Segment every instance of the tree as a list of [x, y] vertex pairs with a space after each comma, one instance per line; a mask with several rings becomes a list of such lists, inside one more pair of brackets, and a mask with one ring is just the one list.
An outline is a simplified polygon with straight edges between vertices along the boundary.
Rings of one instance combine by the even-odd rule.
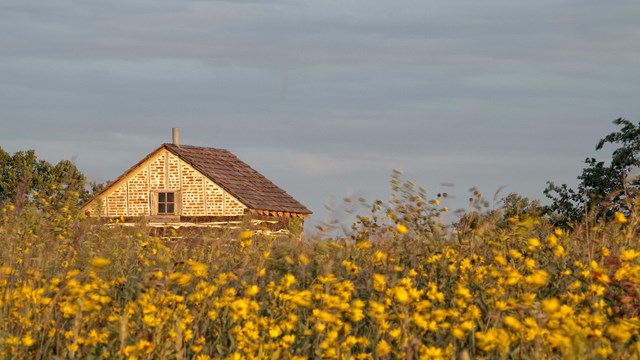
[[565, 222], [581, 221], [586, 214], [590, 213], [595, 217], [611, 217], [616, 211], [624, 212], [630, 207], [627, 200], [639, 190], [640, 181], [629, 174], [640, 165], [640, 123], [634, 124], [628, 120], [620, 118], [613, 121], [615, 125], [621, 126], [620, 130], [610, 133], [597, 143], [596, 150], [601, 150], [607, 143], [620, 146], [613, 151], [611, 161], [607, 164], [594, 158], [587, 158], [585, 162], [586, 166], [578, 178], [579, 184], [576, 190], [569, 188], [565, 183], [559, 186], [547, 181], [548, 185], [544, 192], [545, 196], [551, 200], [552, 204], [546, 208], [547, 212], [556, 218], [557, 222]]
[[34, 150], [19, 151], [11, 155], [0, 147], [0, 203], [9, 202], [21, 205], [32, 200], [35, 194], [46, 198], [48, 202], [62, 206], [74, 206], [89, 199], [90, 193], [85, 188], [86, 178], [71, 161], [63, 160], [53, 165], [43, 160], [38, 160]]
[[511, 193], [500, 200], [500, 208], [503, 214], [503, 218], [506, 219], [514, 217], [521, 217], [525, 216], [538, 217], [542, 216], [542, 207], [539, 200], [531, 200], [528, 198], [515, 193]]

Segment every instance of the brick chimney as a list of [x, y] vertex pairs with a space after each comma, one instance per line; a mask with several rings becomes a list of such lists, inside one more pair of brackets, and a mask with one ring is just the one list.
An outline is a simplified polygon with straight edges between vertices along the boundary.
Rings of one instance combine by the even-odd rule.
[[179, 128], [172, 128], [172, 140], [174, 145], [179, 147], [180, 146], [179, 137]]

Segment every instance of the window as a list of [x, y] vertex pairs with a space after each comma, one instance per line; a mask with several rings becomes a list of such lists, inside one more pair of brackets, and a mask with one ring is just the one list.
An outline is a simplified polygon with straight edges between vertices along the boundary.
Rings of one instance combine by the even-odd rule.
[[159, 192], [158, 195], [158, 208], [157, 206], [158, 211], [158, 215], [165, 214], [175, 214], [175, 192]]
[[181, 191], [177, 189], [165, 189], [161, 190], [151, 190], [149, 194], [149, 216], [156, 216], [181, 215]]

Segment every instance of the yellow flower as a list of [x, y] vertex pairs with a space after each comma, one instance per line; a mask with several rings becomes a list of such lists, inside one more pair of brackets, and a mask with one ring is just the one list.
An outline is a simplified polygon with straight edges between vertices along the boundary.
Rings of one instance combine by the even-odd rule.
[[588, 290], [597, 296], [601, 296], [604, 294], [605, 288], [603, 286], [595, 284], [590, 284]]
[[302, 290], [304, 291], [297, 292], [292, 296], [291, 301], [297, 305], [301, 307], [309, 308], [311, 306], [311, 302], [312, 294], [309, 290]]
[[372, 246], [371, 242], [367, 240], [363, 241], [361, 241], [356, 243], [356, 249], [361, 250], [371, 248]]
[[23, 345], [28, 347], [32, 346], [35, 342], [35, 341], [29, 332], [22, 338], [22, 343]]
[[529, 270], [533, 270], [535, 268], [536, 264], [535, 260], [530, 258], [527, 258], [524, 262], [525, 268]]
[[408, 229], [405, 225], [401, 224], [397, 224], [397, 230], [401, 235], [405, 235], [407, 233]]
[[627, 249], [629, 250], [625, 250], [621, 251], [620, 255], [620, 259], [623, 261], [629, 261], [634, 259], [639, 256], [640, 256], [640, 252], [638, 252], [633, 249]]
[[260, 290], [258, 286], [256, 285], [251, 285], [250, 287], [245, 290], [245, 295], [249, 297], [252, 297], [259, 293]]
[[620, 223], [626, 223], [628, 221], [626, 217], [623, 213], [619, 212], [615, 212], [614, 214], [617, 222]]
[[393, 292], [395, 297], [398, 302], [402, 304], [406, 304], [410, 302], [410, 296], [408, 292], [404, 287], [400, 286], [397, 286], [393, 288]]
[[187, 262], [190, 267], [193, 274], [194, 275], [199, 278], [206, 278], [208, 275], [208, 269], [207, 265], [202, 263], [191, 260]]
[[472, 260], [468, 258], [464, 258], [460, 263], [460, 270], [462, 273], [466, 273], [470, 271], [473, 267], [471, 261]]
[[266, 274], [266, 268], [260, 268], [258, 271], [258, 277], [264, 277]]
[[503, 323], [508, 327], [516, 331], [520, 330], [522, 327], [522, 325], [519, 320], [512, 316], [505, 316], [504, 320], [503, 318]]
[[278, 338], [282, 333], [282, 331], [280, 327], [276, 325], [269, 329], [269, 336], [272, 338]]
[[510, 309], [510, 306], [504, 301], [499, 300], [495, 302], [494, 306], [497, 310], [501, 311], [505, 311]]
[[419, 358], [430, 359], [444, 359], [448, 357], [446, 355], [442, 348], [427, 346], [425, 346], [420, 349], [421, 351], [421, 357]]
[[11, 336], [7, 338], [6, 339], [6, 343], [10, 345], [18, 345], [20, 342], [20, 338], [15, 336]]
[[102, 268], [110, 264], [111, 262], [110, 260], [105, 258], [100, 257], [96, 257], [92, 259], [91, 259], [90, 263], [92, 267], [99, 268], [97, 269]]
[[188, 286], [192, 279], [192, 275], [190, 274], [186, 274], [178, 272], [176, 272], [174, 273], [169, 274], [168, 278], [171, 284], [172, 283], [176, 283], [182, 286]]
[[458, 284], [456, 291], [456, 295], [457, 295], [466, 300], [472, 299], [471, 298], [472, 296], [470, 291], [468, 288], [461, 284]]
[[493, 350], [498, 345], [499, 341], [498, 335], [498, 330], [491, 328], [485, 332], [480, 331], [475, 333], [475, 335], [479, 348], [487, 352]]
[[548, 236], [547, 241], [547, 246], [550, 248], [554, 248], [558, 243], [558, 237], [554, 234], [552, 234]]
[[522, 253], [521, 253], [516, 249], [510, 249], [509, 252], [510, 257], [516, 260], [518, 260], [522, 258], [523, 257]]
[[380, 340], [376, 346], [375, 350], [377, 356], [384, 356], [390, 353], [391, 352], [391, 348], [389, 344], [383, 339], [381, 340]]
[[503, 266], [507, 265], [507, 260], [501, 255], [496, 255], [494, 259], [495, 262], [499, 265]]
[[362, 300], [358, 299], [355, 299], [351, 305], [349, 317], [352, 319], [350, 320], [357, 322], [363, 319], [364, 319], [364, 313], [363, 309], [365, 305], [365, 304]]
[[538, 286], [542, 286], [547, 284], [548, 278], [548, 274], [546, 271], [542, 270], [536, 270], [532, 275], [526, 276], [525, 281], [530, 284]]
[[625, 343], [629, 341], [633, 334], [633, 327], [623, 322], [618, 323], [620, 324], [612, 324], [607, 327], [607, 334], [614, 339], [623, 343]]
[[331, 323], [335, 322], [338, 318], [333, 314], [326, 311], [321, 310], [317, 309], [313, 309], [312, 313], [315, 318], [326, 323]]
[[457, 339], [460, 340], [465, 336], [465, 333], [460, 327], [456, 326], [451, 330], [451, 334]]
[[373, 255], [373, 260], [374, 264], [378, 265], [382, 263], [387, 260], [387, 254], [379, 250], [377, 250]]
[[280, 282], [284, 288], [288, 288], [293, 285], [296, 281], [296, 279], [294, 275], [290, 274], [287, 274], [282, 277]]
[[597, 279], [597, 281], [601, 283], [606, 285], [610, 283], [611, 281], [610, 277], [606, 274], [600, 274]]
[[384, 291], [386, 284], [386, 282], [385, 275], [376, 273], [374, 274], [373, 275], [373, 286], [374, 290], [379, 291]]
[[560, 301], [556, 298], [549, 298], [547, 299], [543, 299], [541, 302], [542, 308], [544, 312], [550, 315], [554, 314], [556, 312], [560, 309]]
[[358, 274], [359, 270], [359, 267], [353, 263], [347, 260], [343, 260], [341, 265], [351, 274], [356, 275], [354, 274]]

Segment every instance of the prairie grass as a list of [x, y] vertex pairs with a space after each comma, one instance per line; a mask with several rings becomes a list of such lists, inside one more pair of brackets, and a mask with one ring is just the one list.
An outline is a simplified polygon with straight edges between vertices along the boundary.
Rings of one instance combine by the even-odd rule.
[[120, 359], [419, 359], [515, 358], [520, 359], [639, 358], [640, 250], [637, 231], [640, 219], [635, 212], [588, 227], [558, 230], [539, 217], [520, 216], [505, 219], [499, 212], [477, 214], [472, 222], [461, 222], [455, 227], [444, 225], [440, 219], [446, 210], [438, 199], [428, 199], [426, 192], [394, 178], [392, 200], [373, 204], [368, 214], [359, 216], [350, 235], [336, 239], [276, 237], [245, 230], [193, 240], [153, 238], [143, 226], [132, 228], [102, 225], [95, 219], [87, 219], [68, 207], [58, 207], [36, 197], [37, 206], [5, 204], [0, 217], [0, 358], [31, 359], [71, 358]]

